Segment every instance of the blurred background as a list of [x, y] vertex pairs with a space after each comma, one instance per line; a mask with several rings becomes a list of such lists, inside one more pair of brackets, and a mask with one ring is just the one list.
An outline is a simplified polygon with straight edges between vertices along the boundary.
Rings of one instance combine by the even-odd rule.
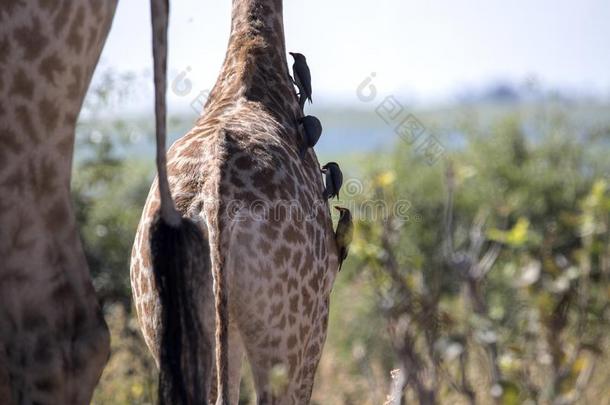
[[[325, 130], [316, 148], [320, 162], [339, 161], [346, 179], [339, 204], [350, 208], [356, 219], [355, 242], [332, 291], [329, 331], [313, 394], [315, 404], [572, 404], [610, 404], [610, 282], [610, 3], [606, 1], [479, 1], [312, 0], [285, 3], [286, 49], [306, 54], [312, 73], [314, 103], [306, 112], [320, 117]], [[149, 13], [147, 0], [120, 1], [114, 23], [80, 118], [73, 178], [73, 193], [88, 259], [112, 334], [112, 356], [95, 394], [94, 404], [154, 404], [156, 368], [141, 338], [132, 308], [128, 262], [136, 227], [153, 174], [153, 113]], [[190, 129], [201, 110], [223, 61], [230, 27], [230, 2], [181, 0], [172, 4], [169, 75], [170, 133], [174, 140]], [[241, 404], [255, 404], [249, 370], [244, 365]]]

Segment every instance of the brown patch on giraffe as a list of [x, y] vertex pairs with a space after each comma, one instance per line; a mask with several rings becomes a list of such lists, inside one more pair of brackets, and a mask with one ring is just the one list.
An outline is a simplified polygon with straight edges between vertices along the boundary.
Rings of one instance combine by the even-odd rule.
[[15, 116], [23, 131], [28, 138], [33, 142], [37, 142], [39, 138], [38, 134], [33, 125], [31, 111], [29, 107], [25, 105], [17, 105], [14, 109]]
[[284, 245], [281, 245], [275, 252], [273, 257], [273, 261], [276, 266], [283, 266], [284, 264], [285, 263], [289, 261], [292, 253], [290, 249]]
[[234, 163], [234, 167], [240, 170], [245, 171], [249, 170], [253, 167], [254, 163], [250, 157], [246, 155], [243, 155], [235, 159]]
[[19, 6], [23, 6], [25, 4], [23, 0], [3, 0], [0, 7], [0, 15], [4, 13], [8, 16], [10, 17], [13, 13], [15, 8]]
[[287, 271], [283, 271], [278, 274], [278, 278], [285, 284], [287, 283], [289, 275], [289, 272]]
[[[34, 238], [27, 232], [28, 228], [33, 224], [33, 220], [26, 214], [21, 212], [16, 215], [17, 219], [16, 223], [17, 223], [16, 229], [13, 230], [12, 235], [9, 246], [15, 251], [21, 251], [25, 250], [34, 246], [36, 242]], [[13, 279], [12, 281], [25, 283], [31, 280], [25, 278], [21, 278], [17, 279]]]
[[[298, 364], [298, 357], [296, 354], [292, 354], [288, 356], [289, 369], [288, 372], [289, 377], [292, 378], [294, 377]], [[295, 398], [294, 403], [298, 402]]]
[[[281, 343], [281, 337], [277, 336], [274, 336], [270, 339], [269, 344], [272, 347], [278, 347]], [[278, 364], [276, 363], [280, 363], [279, 359], [275, 358], [273, 358], [272, 362]]]
[[[40, 377], [34, 381], [34, 387], [39, 391], [44, 392], [48, 394], [58, 389], [61, 384], [60, 379], [56, 376], [47, 376], [45, 377]], [[34, 404], [38, 404], [35, 401]]]
[[284, 330], [286, 326], [287, 322], [287, 318], [286, 315], [282, 315], [279, 321], [274, 327], [280, 329], [280, 330]]
[[318, 355], [320, 351], [319, 346], [317, 342], [312, 342], [314, 343], [310, 345], [308, 352], [308, 356], [314, 358]]
[[313, 257], [312, 252], [308, 250], [304, 256], [304, 260], [299, 270], [299, 274], [303, 280], [304, 279], [310, 271], [313, 266]]
[[71, 70], [73, 81], [68, 85], [67, 92], [67, 96], [72, 100], [78, 100], [82, 97], [83, 79], [83, 74], [80, 66], [72, 66]]
[[276, 240], [279, 234], [278, 230], [274, 228], [273, 223], [274, 222], [267, 222], [261, 226], [261, 231], [264, 236], [271, 240]]
[[10, 90], [10, 94], [16, 96], [21, 96], [27, 99], [31, 99], [33, 95], [34, 91], [34, 83], [27, 75], [23, 69], [19, 69], [15, 74], [13, 78], [12, 85]]
[[243, 232], [239, 232], [236, 237], [236, 240], [239, 245], [246, 248], [250, 254], [254, 254], [253, 250], [252, 249], [252, 243], [254, 236], [254, 235]]
[[1, 185], [8, 190], [17, 192], [18, 194], [22, 194], [24, 190], [25, 185], [23, 181], [24, 175], [24, 171], [22, 167], [17, 167], [7, 175], [5, 174], [4, 180]]
[[3, 127], [5, 128], [0, 128], [0, 170], [7, 166], [8, 163], [11, 159], [13, 157], [20, 154], [23, 150], [23, 146], [15, 132], [9, 128]]
[[258, 243], [258, 249], [265, 255], [269, 253], [271, 249], [271, 244], [265, 240], [261, 238]]
[[48, 12], [54, 12], [57, 8], [59, 4], [59, 0], [38, 0], [39, 5]]
[[73, 4], [72, 0], [63, 0], [63, 1], [57, 12], [57, 13], [53, 22], [53, 26], [56, 34], [57, 35], [67, 26], [72, 9]]
[[276, 282], [271, 290], [271, 294], [274, 295], [282, 295], [283, 293], [283, 285], [280, 281]]
[[266, 195], [269, 199], [273, 200], [275, 196], [277, 188], [273, 180], [274, 175], [275, 171], [270, 168], [261, 168], [253, 173], [251, 176], [252, 185], [259, 191]]
[[71, 131], [70, 133], [68, 129], [65, 136], [60, 138], [56, 145], [56, 149], [60, 156], [72, 156], [73, 152], [74, 141]]
[[297, 268], [299, 268], [302, 258], [303, 255], [301, 251], [295, 251], [292, 257], [291, 266], [296, 269]]
[[273, 304], [270, 307], [270, 316], [269, 320], [273, 320], [276, 317], [281, 316], [282, 312], [284, 306], [282, 301], [280, 301]]
[[81, 29], [84, 18], [85, 11], [82, 5], [77, 8], [76, 13], [73, 18], [69, 29], [68, 34], [66, 41], [69, 47], [73, 49], [76, 53], [80, 53], [82, 51], [84, 39], [81, 33]]
[[261, 85], [255, 84], [251, 86], [247, 89], [246, 96], [247, 100], [256, 101], [261, 101], [263, 98], [265, 94], [265, 88]]
[[39, 202], [44, 201], [51, 195], [55, 193], [57, 185], [58, 176], [57, 163], [52, 159], [48, 157], [43, 157], [39, 159], [33, 159], [28, 162], [28, 167], [30, 175], [30, 185], [35, 200]]
[[69, 325], [68, 316], [72, 307], [69, 303], [74, 298], [75, 290], [73, 286], [64, 278], [57, 282], [57, 285], [51, 290], [50, 297], [51, 301], [56, 305], [61, 305], [64, 309], [65, 312], [61, 314], [56, 321], [56, 326], [59, 332], [63, 331], [68, 332], [66, 329]]
[[297, 295], [295, 295], [291, 297], [289, 301], [289, 306], [290, 312], [294, 313], [298, 313], [298, 308], [299, 296]]
[[303, 323], [299, 328], [299, 334], [301, 341], [305, 341], [309, 335], [310, 329], [310, 327], [308, 323]]
[[32, 17], [31, 24], [32, 25], [20, 27], [14, 30], [12, 37], [21, 48], [23, 52], [24, 59], [28, 61], [33, 61], [39, 56], [43, 49], [47, 47], [49, 40], [48, 38], [42, 35], [40, 20], [38, 17]]
[[272, 273], [270, 268], [268, 267], [264, 267], [262, 268], [261, 269], [260, 274], [263, 276], [266, 281], [270, 281], [273, 277], [273, 273]]
[[[148, 251], [142, 255], [142, 259], [141, 263], [143, 267], [148, 269], [151, 268], [150, 255]], [[147, 242], [148, 244], [148, 239], [145, 239]]]
[[296, 335], [292, 334], [294, 335], [290, 335], [287, 340], [287, 348], [290, 350], [294, 348], [297, 344], [298, 343], [298, 339]]
[[150, 290], [150, 285], [147, 277], [140, 277], [139, 279], [139, 283], [142, 295], [143, 294], [148, 294]]
[[101, 2], [95, 1], [92, 1], [88, 2], [91, 12], [98, 20], [102, 17], [102, 7], [100, 7], [104, 4]]
[[55, 233], [59, 231], [68, 221], [70, 217], [68, 208], [63, 200], [58, 200], [52, 204], [48, 211], [44, 215], [45, 225], [48, 230]]
[[293, 225], [291, 223], [289, 226], [285, 228], [283, 233], [283, 237], [285, 241], [292, 245], [297, 243], [301, 244], [305, 242], [305, 239], [301, 232]]
[[290, 277], [289, 276], [288, 283], [288, 292], [290, 292], [294, 291], [298, 289], [299, 284], [296, 278]]
[[11, 43], [7, 37], [4, 37], [0, 38], [0, 66], [1, 66], [5, 65], [8, 60], [10, 60], [11, 48]]
[[245, 202], [249, 201], [251, 202], [256, 201], [258, 200], [258, 196], [254, 193], [250, 191], [243, 191], [241, 192], [236, 192], [233, 197], [237, 200], [240, 200]]
[[304, 313], [308, 315], [310, 315], [313, 310], [313, 302], [311, 298], [311, 296], [305, 285], [304, 284], [301, 288], [302, 305], [303, 309], [302, 313]]
[[44, 329], [48, 327], [48, 321], [45, 316], [40, 313], [35, 306], [27, 306], [22, 314], [21, 327], [24, 331], [31, 332], [38, 331]]
[[267, 305], [267, 304], [266, 300], [262, 299], [257, 301], [256, 306], [257, 310], [259, 314], [263, 314], [266, 309]]
[[320, 286], [321, 286], [321, 279], [320, 275], [316, 272], [309, 280], [308, 284], [313, 291], [318, 291]]
[[63, 62], [56, 53], [52, 53], [42, 59], [39, 65], [38, 71], [50, 84], [55, 84], [55, 77], [60, 74], [64, 72], [66, 68]]
[[54, 130], [57, 126], [60, 112], [58, 107], [55, 103], [45, 98], [39, 102], [39, 111], [43, 126], [46, 130], [50, 131]]
[[[94, 48], [94, 46], [97, 41], [99, 32], [96, 26], [93, 26], [89, 28], [89, 34], [87, 44], [87, 48], [90, 49]], [[92, 3], [96, 3], [94, 2], [90, 2], [90, 4]]]

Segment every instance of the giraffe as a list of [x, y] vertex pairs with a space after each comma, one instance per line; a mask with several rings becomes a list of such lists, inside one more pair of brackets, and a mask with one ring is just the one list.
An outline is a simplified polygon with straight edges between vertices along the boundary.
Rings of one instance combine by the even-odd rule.
[[88, 404], [109, 354], [109, 334], [93, 288], [77, 229], [70, 193], [70, 181], [75, 124], [89, 83], [109, 30], [116, 6], [116, 0], [46, 0], [2, 0], [0, 4], [0, 258], [0, 404]]
[[[326, 335], [330, 293], [339, 264], [328, 203], [323, 197], [324, 188], [317, 159], [312, 149], [308, 150], [303, 160], [298, 157], [303, 140], [298, 121], [303, 115], [288, 72], [283, 25], [283, 5], [281, 0], [233, 0], [230, 38], [224, 63], [201, 116], [191, 130], [171, 146], [168, 152], [167, 168], [170, 188], [180, 214], [200, 224], [208, 238], [210, 260], [214, 285], [200, 293], [205, 337], [215, 347], [217, 386], [210, 387], [210, 398], [218, 397], [218, 404], [237, 404], [239, 392], [239, 382], [242, 360], [247, 356], [253, 376], [259, 404], [307, 404], [310, 399], [315, 373]], [[161, 307], [151, 263], [150, 226], [160, 206], [158, 185], [156, 179], [151, 187], [137, 231], [132, 252], [130, 276], [135, 307], [145, 341], [155, 359], [159, 363], [161, 332]], [[282, 376], [280, 385], [271, 381], [274, 375]]]

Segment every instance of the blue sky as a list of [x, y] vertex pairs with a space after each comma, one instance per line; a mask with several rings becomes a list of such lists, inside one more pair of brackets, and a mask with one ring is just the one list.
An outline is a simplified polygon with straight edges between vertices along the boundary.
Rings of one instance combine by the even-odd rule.
[[[375, 83], [382, 93], [400, 95], [424, 102], [445, 101], [464, 88], [474, 88], [499, 80], [508, 80], [517, 83], [533, 77], [544, 86], [587, 92], [610, 98], [610, 0], [543, 0], [489, 1], [411, 0], [289, 0], [284, 2], [287, 50], [303, 52], [307, 57], [312, 71], [315, 100], [323, 104], [356, 104], [355, 90], [359, 83], [372, 72], [376, 73]], [[170, 33], [170, 81], [185, 71], [193, 90], [186, 95], [171, 94], [170, 103], [185, 106], [198, 91], [212, 87], [223, 60], [229, 32], [230, 0], [173, 0]], [[151, 70], [148, 0], [122, 0], [119, 5], [111, 33], [102, 56], [102, 67], [141, 73]]]

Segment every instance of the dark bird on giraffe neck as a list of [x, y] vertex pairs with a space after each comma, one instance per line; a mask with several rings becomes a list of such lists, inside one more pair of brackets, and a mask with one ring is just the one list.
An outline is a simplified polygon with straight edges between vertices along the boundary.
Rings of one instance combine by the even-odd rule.
[[308, 149], [314, 147], [318, 141], [321, 135], [322, 131], [322, 126], [318, 118], [308, 115], [299, 120], [299, 122], [303, 128], [304, 136], [303, 143], [300, 150], [300, 157], [303, 158]]
[[293, 79], [299, 90], [299, 105], [303, 110], [306, 100], [312, 101], [312, 95], [311, 74], [305, 57], [303, 54], [290, 52], [290, 55], [294, 58], [293, 71]]
[[339, 198], [339, 192], [342, 186], [343, 180], [343, 175], [341, 170], [339, 166], [336, 162], [330, 162], [322, 167], [322, 171], [325, 175], [325, 189], [322, 196], [326, 199], [330, 199], [334, 197]]
[[335, 233], [335, 240], [338, 252], [339, 267], [339, 271], [341, 270], [342, 264], [348, 255], [350, 245], [353, 239], [354, 226], [351, 213], [349, 209], [343, 207], [335, 206], [335, 207], [340, 213], [339, 219]]

